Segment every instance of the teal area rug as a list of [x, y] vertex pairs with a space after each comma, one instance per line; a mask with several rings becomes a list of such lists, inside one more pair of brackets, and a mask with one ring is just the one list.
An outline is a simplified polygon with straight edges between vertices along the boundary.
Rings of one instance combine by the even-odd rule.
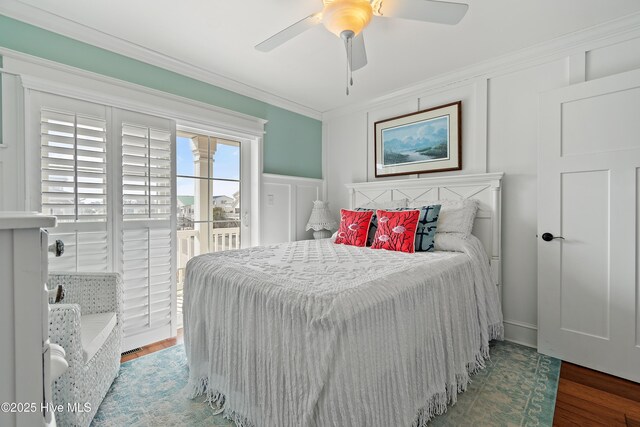
[[[459, 395], [457, 404], [448, 408], [446, 413], [433, 419], [429, 425], [436, 426], [552, 426], [560, 367], [560, 360], [538, 354], [534, 349], [507, 342], [495, 342], [491, 348], [491, 359], [487, 361], [486, 368], [474, 375], [467, 391]], [[179, 345], [122, 364], [120, 374], [112, 386], [93, 421], [92, 426], [234, 426], [220, 415], [213, 415], [213, 410], [202, 398], [191, 400], [186, 398], [182, 391], [187, 382], [188, 372], [184, 347]]]

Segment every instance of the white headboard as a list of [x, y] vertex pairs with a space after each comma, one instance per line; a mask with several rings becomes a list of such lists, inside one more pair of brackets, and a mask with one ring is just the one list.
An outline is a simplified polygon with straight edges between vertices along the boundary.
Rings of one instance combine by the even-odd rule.
[[380, 202], [407, 198], [410, 206], [417, 206], [431, 201], [447, 199], [451, 200], [474, 199], [479, 200], [479, 209], [472, 232], [483, 244], [490, 257], [492, 274], [496, 285], [501, 286], [501, 181], [504, 173], [489, 173], [485, 174], [463, 175], [429, 178], [377, 181], [372, 182], [356, 183], [346, 185], [350, 192], [350, 207], [354, 208], [370, 202]]

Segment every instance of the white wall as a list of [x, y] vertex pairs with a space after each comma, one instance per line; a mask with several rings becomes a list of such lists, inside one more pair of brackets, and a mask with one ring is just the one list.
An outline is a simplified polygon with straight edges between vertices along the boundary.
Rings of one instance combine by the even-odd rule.
[[640, 68], [640, 18], [632, 22], [610, 24], [573, 35], [475, 67], [432, 80], [370, 102], [329, 112], [324, 117], [326, 148], [326, 184], [331, 207], [336, 211], [348, 205], [348, 194], [343, 184], [374, 180], [373, 161], [373, 125], [375, 121], [455, 101], [462, 100], [463, 143], [463, 170], [446, 174], [494, 172], [505, 172], [503, 195], [503, 307], [507, 339], [535, 346], [537, 318], [537, 258], [536, 249], [538, 100], [539, 93], [592, 79]]

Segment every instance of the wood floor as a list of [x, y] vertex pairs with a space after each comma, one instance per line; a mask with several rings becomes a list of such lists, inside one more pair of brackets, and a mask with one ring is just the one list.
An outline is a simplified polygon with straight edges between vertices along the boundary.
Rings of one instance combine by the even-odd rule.
[[621, 379], [566, 362], [562, 362], [554, 419], [554, 426], [621, 426], [640, 427], [640, 384]]
[[[569, 363], [563, 361], [561, 371], [554, 418], [554, 426], [564, 427], [615, 426], [640, 427], [640, 384], [614, 377]], [[179, 328], [177, 337], [169, 339], [146, 346], [135, 352], [122, 356], [121, 361], [125, 362], [183, 342], [183, 331]]]
[[121, 356], [121, 363], [123, 363], [136, 358], [153, 353], [154, 352], [179, 344], [183, 344], [183, 329], [178, 329], [177, 337], [172, 338], [168, 339], [148, 345], [135, 352], [130, 353]]

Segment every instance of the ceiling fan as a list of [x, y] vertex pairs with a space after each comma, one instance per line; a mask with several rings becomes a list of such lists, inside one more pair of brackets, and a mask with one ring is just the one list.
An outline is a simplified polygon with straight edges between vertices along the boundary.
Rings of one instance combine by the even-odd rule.
[[370, 22], [374, 16], [389, 18], [398, 18], [453, 25], [457, 24], [464, 16], [468, 9], [468, 4], [431, 0], [323, 0], [324, 6], [322, 11], [312, 14], [288, 27], [255, 46], [257, 50], [264, 52], [270, 51], [307, 30], [321, 23], [331, 32], [343, 40], [347, 53], [347, 66], [348, 82], [346, 92], [349, 96], [349, 86], [353, 85], [352, 72], [366, 66], [367, 60], [364, 39], [362, 31]]

